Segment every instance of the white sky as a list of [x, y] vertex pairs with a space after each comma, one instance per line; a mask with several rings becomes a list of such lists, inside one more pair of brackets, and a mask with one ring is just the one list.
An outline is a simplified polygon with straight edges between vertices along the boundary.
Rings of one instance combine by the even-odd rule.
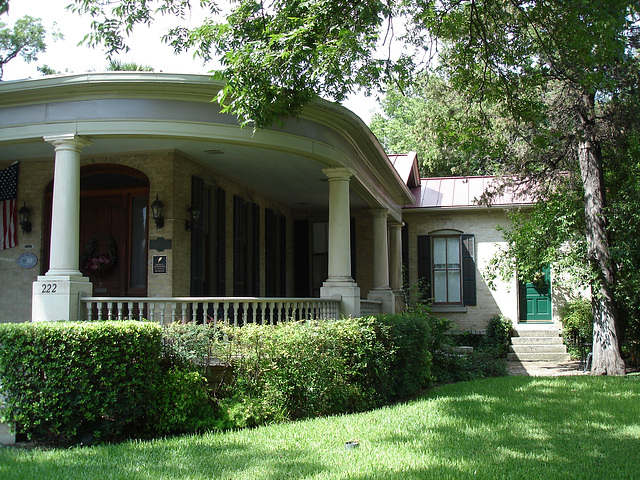
[[[43, 24], [49, 33], [55, 29], [63, 33], [65, 39], [54, 41], [49, 37], [46, 42], [47, 50], [39, 55], [37, 61], [27, 64], [19, 57], [4, 65], [3, 81], [40, 77], [37, 66], [46, 65], [57, 71], [64, 73], [80, 73], [88, 71], [105, 71], [108, 64], [104, 50], [100, 48], [95, 49], [78, 45], [90, 29], [91, 18], [70, 12], [65, 9], [73, 0], [10, 0], [9, 13], [1, 16], [0, 21], [12, 26], [14, 22], [25, 15], [42, 19]], [[149, 28], [143, 26], [134, 31], [128, 43], [132, 50], [122, 54], [117, 59], [123, 62], [132, 62], [153, 67], [157, 71], [176, 73], [196, 73], [205, 74], [216, 68], [215, 64], [204, 65], [201, 59], [194, 59], [190, 52], [175, 55], [172, 48], [163, 43], [160, 38], [175, 21], [160, 17], [159, 22]], [[360, 95], [356, 95], [343, 103], [368, 124], [371, 118], [371, 111], [376, 108], [375, 100]], [[188, 26], [198, 25], [200, 18], [195, 13]]]

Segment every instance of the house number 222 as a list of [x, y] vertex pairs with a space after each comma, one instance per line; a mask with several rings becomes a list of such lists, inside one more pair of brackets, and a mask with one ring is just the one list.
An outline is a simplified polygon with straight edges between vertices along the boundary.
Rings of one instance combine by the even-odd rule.
[[57, 285], [58, 284], [42, 284], [42, 294], [55, 293], [56, 293]]

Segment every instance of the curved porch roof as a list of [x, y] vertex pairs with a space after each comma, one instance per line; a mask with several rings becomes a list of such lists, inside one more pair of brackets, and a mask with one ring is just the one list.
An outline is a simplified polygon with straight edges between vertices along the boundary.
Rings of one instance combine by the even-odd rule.
[[198, 161], [285, 204], [294, 211], [310, 211], [327, 208], [328, 182], [321, 169], [329, 167], [348, 167], [353, 173], [350, 189], [352, 208], [386, 208], [396, 220], [401, 220], [401, 205], [413, 203], [414, 198], [371, 131], [356, 115], [341, 106], [322, 100], [315, 101], [306, 107], [298, 118], [284, 119], [282, 126], [254, 131], [250, 127], [240, 128], [234, 116], [220, 113], [220, 107], [211, 101], [222, 86], [204, 75], [183, 75], [141, 72], [111, 72], [55, 76], [0, 83], [0, 161], [53, 158], [53, 147], [42, 139], [46, 136], [72, 134], [88, 137], [93, 144], [83, 149], [83, 155], [92, 155], [165, 150], [178, 150]]

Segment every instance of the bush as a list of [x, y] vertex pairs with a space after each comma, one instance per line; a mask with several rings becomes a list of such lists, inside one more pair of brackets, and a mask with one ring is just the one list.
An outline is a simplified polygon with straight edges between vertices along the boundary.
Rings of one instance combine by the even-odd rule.
[[230, 351], [234, 370], [234, 380], [225, 393], [229, 398], [224, 403], [232, 410], [230, 415], [239, 426], [251, 426], [259, 424], [314, 416], [361, 411], [380, 404], [373, 377], [388, 371], [388, 356], [377, 339], [377, 333], [372, 319], [345, 319], [332, 321], [287, 322], [273, 326], [247, 325], [237, 328], [228, 327], [227, 333], [232, 343]]
[[513, 325], [511, 320], [503, 315], [495, 315], [489, 320], [486, 331], [485, 346], [495, 350], [497, 356], [506, 358], [508, 350], [508, 345], [513, 329]]
[[560, 319], [563, 325], [563, 335], [564, 339], [572, 358], [576, 358], [583, 357], [586, 351], [593, 340], [593, 317], [591, 304], [587, 299], [580, 298], [568, 302], [560, 308]]
[[64, 443], [76, 441], [83, 437], [98, 440], [117, 440], [131, 436], [150, 436], [197, 431], [227, 426], [225, 418], [209, 394], [204, 378], [181, 357], [163, 352], [162, 327], [155, 323], [131, 321], [112, 322], [49, 322], [0, 325], [0, 373], [3, 393], [7, 398], [6, 419], [16, 423], [29, 438]]
[[77, 436], [90, 435], [105, 439], [112, 439], [144, 428], [146, 412], [153, 397], [154, 388], [160, 376], [159, 361], [161, 353], [161, 329], [157, 324], [137, 322], [110, 322], [90, 323], [45, 322], [41, 323], [0, 324], [0, 372], [3, 393], [6, 397], [5, 418], [17, 423], [30, 438], [67, 441]]

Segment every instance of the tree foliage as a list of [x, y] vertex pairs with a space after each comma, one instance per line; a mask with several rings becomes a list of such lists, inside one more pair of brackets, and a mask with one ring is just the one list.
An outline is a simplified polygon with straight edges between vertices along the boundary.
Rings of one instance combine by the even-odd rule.
[[[31, 62], [37, 60], [38, 54], [46, 50], [45, 38], [46, 36], [46, 30], [43, 26], [40, 19], [29, 16], [25, 16], [15, 22], [14, 27], [9, 27], [4, 22], [0, 22], [0, 78], [2, 77], [4, 65], [18, 56], [22, 57], [27, 62]], [[0, 4], [0, 13], [2, 13], [2, 4]], [[8, 6], [8, 2], [3, 5]]]

